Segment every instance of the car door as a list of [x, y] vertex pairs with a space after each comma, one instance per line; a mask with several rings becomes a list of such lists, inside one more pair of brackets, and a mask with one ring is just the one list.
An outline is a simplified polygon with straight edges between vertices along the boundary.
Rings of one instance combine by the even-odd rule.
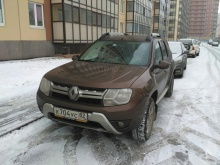
[[[167, 71], [164, 69], [155, 68], [154, 70], [154, 74], [155, 80], [157, 84], [158, 96], [160, 97], [165, 88], [166, 84]], [[154, 53], [154, 65], [158, 65], [163, 59], [162, 49], [161, 48], [159, 40], [158, 42], [156, 42]]]
[[[165, 62], [170, 63], [170, 58], [169, 60], [168, 52], [166, 47], [166, 43], [165, 45], [164, 41], [161, 40], [160, 43], [161, 48], [162, 52], [163, 61], [167, 61]], [[164, 69], [165, 74], [166, 73], [164, 81], [166, 86], [170, 72], [170, 66], [168, 69]]]
[[182, 53], [182, 57], [185, 65], [187, 62], [187, 53], [185, 53], [186, 48], [185, 48], [183, 44], [181, 42]]

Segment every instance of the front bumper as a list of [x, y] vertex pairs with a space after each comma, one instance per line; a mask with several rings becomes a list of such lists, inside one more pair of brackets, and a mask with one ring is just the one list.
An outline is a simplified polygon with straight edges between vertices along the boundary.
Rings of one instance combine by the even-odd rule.
[[[37, 101], [39, 108], [45, 117], [55, 121], [80, 127], [104, 132], [108, 132], [116, 134], [119, 134], [124, 132], [128, 132], [138, 127], [142, 120], [145, 110], [146, 106], [147, 98], [145, 98], [140, 101], [134, 101], [130, 103], [124, 105], [111, 107], [106, 107], [82, 105], [67, 101], [55, 99], [51, 97], [45, 95], [38, 89], [37, 97]], [[61, 118], [54, 116], [54, 107], [66, 108], [66, 109], [70, 110], [86, 112], [88, 115], [88, 122], [84, 123], [73, 120]], [[121, 128], [118, 124], [118, 122], [124, 122], [125, 126]]]
[[184, 64], [184, 60], [183, 58], [182, 62], [178, 63], [175, 61], [175, 66], [174, 75], [177, 76], [182, 75], [184, 68], [185, 64], [184, 66], [185, 62]]
[[196, 55], [196, 51], [195, 50], [192, 50], [186, 55], [190, 56], [192, 56]]

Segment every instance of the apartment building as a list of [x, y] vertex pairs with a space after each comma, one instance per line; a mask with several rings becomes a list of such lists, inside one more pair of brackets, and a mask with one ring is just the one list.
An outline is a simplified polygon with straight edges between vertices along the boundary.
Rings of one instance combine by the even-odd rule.
[[216, 36], [219, 40], [220, 38], [220, 13], [218, 13], [218, 19], [217, 23]]
[[136, 35], [145, 35], [151, 33], [152, 14], [152, 4], [151, 0], [127, 0], [127, 7], [126, 12], [127, 10], [126, 17], [126, 33]]
[[154, 33], [158, 33], [162, 36], [166, 38], [168, 37], [169, 18], [170, 8], [170, 0], [156, 0], [154, 1], [153, 22], [153, 31]]
[[207, 40], [208, 38], [212, 38], [215, 37], [217, 25], [218, 9], [219, 4], [219, 0], [190, 0], [190, 11], [189, 28], [188, 37], [192, 37], [193, 38]]
[[168, 40], [175, 41], [176, 41], [181, 38], [187, 38], [188, 31], [189, 27], [189, 12], [190, 0], [170, 0], [170, 6], [169, 21], [169, 25]]
[[50, 14], [50, 2], [47, 0], [31, 0], [33, 1], [25, 0], [0, 0], [0, 60], [23, 59], [31, 58], [36, 57], [50, 56], [54, 55], [54, 46], [52, 43], [52, 34]]
[[55, 49], [56, 54], [67, 53], [73, 54], [81, 52], [93, 42], [99, 38], [103, 33], [110, 32], [122, 32], [130, 34], [134, 34], [145, 35], [151, 32], [152, 4], [150, 0], [88, 0], [51, 0], [52, 10], [52, 16], [53, 40], [56, 50]]
[[135, 34], [144, 35], [151, 33], [152, 15], [152, 4], [151, 0], [0, 0], [0, 60], [22, 59], [47, 56], [52, 56], [55, 54], [76, 54], [80, 53], [88, 47], [93, 42], [99, 38], [103, 33], [110, 32], [122, 32], [130, 34]]

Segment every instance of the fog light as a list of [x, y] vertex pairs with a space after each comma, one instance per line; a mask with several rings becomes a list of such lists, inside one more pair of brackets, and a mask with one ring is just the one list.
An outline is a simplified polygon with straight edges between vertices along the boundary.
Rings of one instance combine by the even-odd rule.
[[124, 127], [124, 123], [122, 122], [118, 122], [118, 126], [120, 127]]

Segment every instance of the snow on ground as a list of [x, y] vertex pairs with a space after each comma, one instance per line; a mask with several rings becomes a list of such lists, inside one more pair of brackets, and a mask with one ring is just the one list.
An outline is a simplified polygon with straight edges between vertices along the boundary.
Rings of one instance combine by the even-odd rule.
[[[70, 126], [57, 123], [45, 118], [40, 119], [9, 134], [0, 137], [0, 164], [10, 164], [23, 165], [35, 164], [48, 165], [53, 164], [66, 165], [105, 164], [109, 165], [116, 164], [138, 164], [136, 165], [148, 164], [157, 165], [155, 164], [166, 165], [186, 164], [201, 165], [220, 164], [220, 70], [220, 48], [213, 48], [206, 45], [201, 47], [200, 56], [195, 58], [189, 58], [187, 68], [182, 79], [175, 79], [174, 92], [172, 98], [165, 98], [158, 104], [158, 115], [154, 124], [151, 138], [146, 143], [137, 143], [131, 138], [130, 134], [116, 135], [76, 128]], [[45, 72], [54, 67], [70, 61], [69, 59], [47, 58], [30, 60], [5, 62], [0, 62], [0, 71], [2, 79], [0, 83], [0, 91], [4, 91], [0, 99], [0, 117], [4, 117], [6, 109], [12, 113], [14, 111], [17, 113], [23, 109], [29, 107], [37, 109], [35, 99], [36, 92], [41, 78]]]

